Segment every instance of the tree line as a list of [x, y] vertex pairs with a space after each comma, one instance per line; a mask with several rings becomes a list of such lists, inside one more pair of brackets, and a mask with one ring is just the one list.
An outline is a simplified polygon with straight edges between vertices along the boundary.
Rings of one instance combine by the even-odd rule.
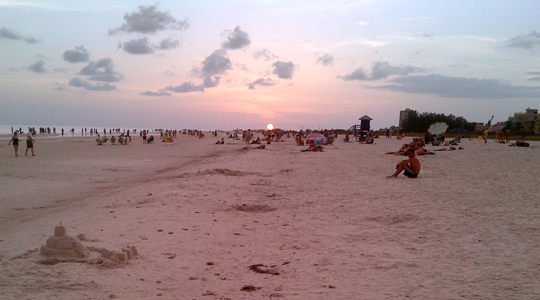
[[477, 123], [473, 122], [468, 122], [465, 118], [452, 115], [439, 114], [430, 112], [418, 113], [418, 111], [412, 110], [409, 111], [407, 119], [402, 122], [401, 127], [401, 132], [427, 132], [431, 124], [438, 122], [444, 122], [449, 125], [448, 130], [449, 131], [453, 129], [462, 128], [470, 132], [474, 131]]

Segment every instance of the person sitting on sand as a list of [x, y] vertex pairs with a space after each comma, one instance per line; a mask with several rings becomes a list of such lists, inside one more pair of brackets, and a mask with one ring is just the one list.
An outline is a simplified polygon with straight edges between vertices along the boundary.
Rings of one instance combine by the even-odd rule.
[[96, 140], [97, 144], [98, 145], [102, 145], [103, 143], [103, 141], [99, 134], [98, 135], [98, 136]]
[[259, 137], [255, 140], [251, 141], [251, 144], [261, 144], [260, 137]]
[[221, 141], [219, 140], [214, 144], [224, 144], [224, 138], [222, 138]]
[[387, 178], [393, 177], [397, 177], [402, 171], [405, 176], [406, 176], [410, 178], [415, 178], [419, 175], [421, 167], [420, 162], [416, 157], [415, 154], [415, 150], [413, 149], [408, 149], [407, 152], [409, 159], [405, 160], [404, 160], [396, 165], [396, 172], [392, 175], [388, 176]]

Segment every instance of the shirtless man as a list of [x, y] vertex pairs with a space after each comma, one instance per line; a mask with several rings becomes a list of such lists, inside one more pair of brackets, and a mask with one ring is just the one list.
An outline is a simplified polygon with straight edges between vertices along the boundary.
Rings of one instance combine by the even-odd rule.
[[409, 158], [408, 160], [404, 160], [396, 165], [396, 171], [393, 175], [386, 177], [388, 178], [392, 177], [396, 177], [403, 171], [404, 171], [404, 175], [410, 178], [416, 178], [420, 172], [420, 168], [421, 168], [419, 160], [415, 157], [415, 150], [413, 149], [408, 149], [407, 154]]

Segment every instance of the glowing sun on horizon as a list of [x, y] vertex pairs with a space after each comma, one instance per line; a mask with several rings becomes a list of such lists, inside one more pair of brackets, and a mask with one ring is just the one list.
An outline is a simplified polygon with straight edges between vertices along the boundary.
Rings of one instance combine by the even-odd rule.
[[268, 130], [273, 130], [274, 127], [273, 124], [268, 124], [267, 127]]

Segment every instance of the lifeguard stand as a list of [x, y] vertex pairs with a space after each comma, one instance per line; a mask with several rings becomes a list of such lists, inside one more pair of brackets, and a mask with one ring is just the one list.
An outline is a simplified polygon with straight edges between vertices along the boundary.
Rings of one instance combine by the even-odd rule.
[[363, 131], [369, 132], [370, 130], [370, 121], [373, 119], [366, 115], [362, 116], [364, 117], [359, 118], [360, 122], [361, 120], [360, 129]]

